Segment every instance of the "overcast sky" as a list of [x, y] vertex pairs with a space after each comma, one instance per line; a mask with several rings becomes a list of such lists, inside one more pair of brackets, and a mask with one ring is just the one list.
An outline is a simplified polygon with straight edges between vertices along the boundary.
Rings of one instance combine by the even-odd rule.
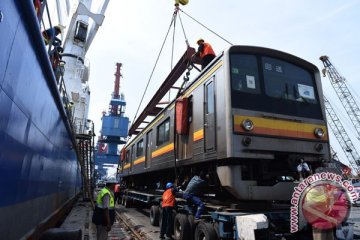
[[[234, 0], [217, 1], [213, 0], [189, 0], [189, 4], [181, 7], [183, 11], [235, 45], [251, 45], [272, 48], [293, 54], [314, 64], [321, 70], [323, 66], [319, 59], [320, 55], [327, 55], [340, 73], [347, 79], [348, 84], [359, 103], [360, 87], [360, 77], [356, 74], [360, 67], [360, 30], [359, 26], [360, 18], [360, 1], [356, 0], [341, 1], [337, 0], [304, 0], [300, 1], [278, 0], [254, 0], [250, 1]], [[110, 0], [103, 23], [88, 52], [87, 57], [90, 61], [90, 80], [91, 98], [89, 116], [95, 123], [96, 132], [97, 136], [101, 127], [101, 114], [103, 110], [108, 110], [109, 103], [114, 87], [115, 62], [123, 63], [121, 84], [121, 92], [125, 94], [127, 105], [126, 114], [132, 121], [150, 75], [170, 24], [174, 8], [174, 0], [158, 0], [154, 1], [144, 0]], [[195, 41], [200, 37], [211, 43], [217, 54], [229, 46], [229, 44], [188, 17], [184, 13], [180, 12], [186, 35], [192, 47], [196, 47]], [[170, 71], [171, 67], [172, 28], [164, 49], [154, 73], [142, 107], [146, 104]], [[360, 143], [354, 136], [355, 131], [352, 127], [351, 123], [342, 111], [342, 107], [327, 77], [322, 79], [324, 91], [334, 108], [340, 111], [339, 115], [355, 146], [360, 152]], [[174, 65], [186, 49], [185, 39], [181, 27], [179, 19], [177, 19], [176, 26], [174, 52]], [[335, 137], [331, 134], [330, 139], [336, 151], [343, 155]], [[195, 70], [191, 72], [192, 77], [197, 74]]]

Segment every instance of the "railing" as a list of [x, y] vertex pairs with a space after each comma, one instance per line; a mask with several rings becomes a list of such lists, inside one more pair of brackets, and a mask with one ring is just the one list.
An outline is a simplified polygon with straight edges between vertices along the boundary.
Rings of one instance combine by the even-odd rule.
[[[63, 57], [61, 55], [63, 50], [61, 46], [62, 42], [56, 39], [55, 31], [54, 35], [48, 36], [49, 38], [47, 49], [49, 56], [49, 60], [53, 69], [56, 81], [62, 102], [64, 107], [71, 127], [74, 128], [73, 123], [73, 111], [72, 113], [73, 103], [69, 99], [66, 89], [64, 78], [64, 74], [65, 70], [64, 66], [66, 63], [60, 59]], [[43, 32], [48, 29], [52, 29], [54, 28], [50, 14], [49, 8], [47, 0], [39, 1], [41, 0], [33, 0], [35, 9], [37, 14], [38, 22], [39, 20], [40, 30]], [[44, 41], [45, 44], [45, 38]]]

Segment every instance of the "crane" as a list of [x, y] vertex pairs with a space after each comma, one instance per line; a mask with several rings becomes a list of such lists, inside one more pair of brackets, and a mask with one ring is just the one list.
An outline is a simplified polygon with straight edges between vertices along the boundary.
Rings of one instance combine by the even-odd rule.
[[358, 173], [360, 169], [360, 156], [357, 152], [350, 138], [344, 128], [327, 98], [324, 95], [324, 100], [327, 118], [329, 127], [330, 127], [338, 141], [344, 152], [352, 168]]
[[99, 175], [104, 177], [106, 174], [106, 168], [111, 165], [117, 165], [119, 160], [118, 149], [118, 145], [126, 143], [126, 139], [128, 132], [129, 118], [125, 116], [125, 111], [126, 103], [124, 94], [120, 93], [120, 79], [122, 76], [121, 71], [122, 63], [116, 63], [116, 68], [114, 86], [114, 91], [111, 99], [109, 104], [109, 108], [108, 112], [104, 111], [103, 113], [102, 120], [101, 136], [98, 140], [97, 147], [97, 151], [95, 155], [95, 163], [98, 167], [97, 171]]
[[332, 85], [348, 115], [351, 121], [355, 128], [359, 139], [360, 135], [360, 111], [358, 106], [356, 102], [348, 88], [346, 84], [346, 79], [339, 74], [339, 73], [329, 60], [329, 57], [324, 55], [319, 58], [323, 63], [325, 68], [323, 71], [324, 77], [328, 72], [328, 76]]

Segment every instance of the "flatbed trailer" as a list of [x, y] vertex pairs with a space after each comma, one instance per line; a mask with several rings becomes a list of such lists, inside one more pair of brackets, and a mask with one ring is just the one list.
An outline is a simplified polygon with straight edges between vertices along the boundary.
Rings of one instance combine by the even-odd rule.
[[[174, 239], [183, 240], [193, 239], [197, 240], [202, 239], [210, 240], [221, 239], [244, 239], [248, 240], [277, 239], [312, 239], [311, 227], [294, 234], [289, 233], [290, 221], [290, 212], [288, 204], [260, 203], [247, 203], [229, 204], [213, 201], [209, 198], [203, 197], [205, 208], [200, 220], [195, 220], [194, 215], [196, 208], [188, 204], [188, 202], [181, 197], [181, 192], [176, 197], [176, 206], [173, 213], [174, 223]], [[126, 207], [142, 207], [150, 209], [150, 224], [154, 226], [161, 226], [161, 220], [162, 212], [161, 203], [162, 191], [144, 191], [125, 189], [122, 193], [122, 204]]]

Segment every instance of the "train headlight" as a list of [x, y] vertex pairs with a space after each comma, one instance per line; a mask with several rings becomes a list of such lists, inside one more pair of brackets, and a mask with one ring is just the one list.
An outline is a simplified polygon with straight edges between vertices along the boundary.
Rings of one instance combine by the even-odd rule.
[[314, 131], [315, 136], [318, 138], [323, 138], [325, 134], [324, 130], [321, 128], [316, 128]]
[[247, 131], [251, 131], [254, 127], [254, 126], [253, 122], [249, 119], [246, 119], [242, 121], [242, 127]]

